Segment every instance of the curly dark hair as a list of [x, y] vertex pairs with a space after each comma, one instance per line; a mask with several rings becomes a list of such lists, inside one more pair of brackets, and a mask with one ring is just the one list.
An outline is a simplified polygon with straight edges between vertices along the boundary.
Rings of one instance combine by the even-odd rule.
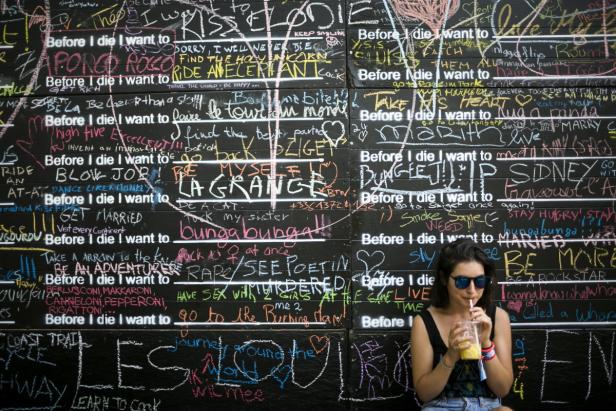
[[[493, 263], [479, 246], [473, 241], [469, 239], [459, 239], [444, 246], [441, 250], [437, 261], [435, 282], [431, 292], [431, 304], [436, 307], [441, 308], [447, 307], [449, 303], [449, 295], [447, 285], [450, 276], [456, 265], [461, 262], [468, 262], [475, 261], [483, 265], [484, 269], [484, 274], [492, 279], [494, 278], [495, 268]], [[478, 301], [476, 305], [486, 309], [492, 304], [492, 300], [491, 281], [489, 286], [485, 288], [482, 296]]]

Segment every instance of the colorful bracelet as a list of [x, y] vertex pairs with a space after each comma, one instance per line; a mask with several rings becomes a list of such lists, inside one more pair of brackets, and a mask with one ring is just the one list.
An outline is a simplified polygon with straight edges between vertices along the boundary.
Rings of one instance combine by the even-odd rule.
[[482, 361], [486, 362], [490, 361], [496, 357], [495, 344], [492, 342], [490, 346], [481, 350], [482, 357]]
[[496, 357], [496, 353], [493, 349], [493, 351], [491, 351], [487, 354], [485, 356], [482, 352], [482, 361], [486, 362], [490, 361]]
[[481, 351], [484, 352], [488, 352], [494, 349], [495, 349], [495, 345], [494, 342], [491, 341], [491, 345], [485, 348], [482, 348]]

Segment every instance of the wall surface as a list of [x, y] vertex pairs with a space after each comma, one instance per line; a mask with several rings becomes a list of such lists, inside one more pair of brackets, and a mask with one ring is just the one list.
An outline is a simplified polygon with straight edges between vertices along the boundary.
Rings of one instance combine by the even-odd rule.
[[498, 264], [493, 299], [511, 315], [515, 385], [503, 402], [516, 409], [553, 410], [615, 409], [614, 356], [616, 349], [616, 2], [612, 0], [286, 0], [108, 0], [4, 1], [0, 3], [0, 410], [191, 410], [195, 409], [396, 410], [420, 409], [412, 385], [409, 337], [414, 316], [428, 305], [436, 255], [441, 245], [460, 237], [474, 238]]

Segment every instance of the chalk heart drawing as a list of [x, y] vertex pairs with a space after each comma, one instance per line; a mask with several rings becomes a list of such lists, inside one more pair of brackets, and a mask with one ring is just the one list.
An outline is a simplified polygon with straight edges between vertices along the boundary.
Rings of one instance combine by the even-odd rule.
[[309, 341], [314, 350], [317, 354], [319, 354], [325, 350], [328, 346], [330, 343], [329, 337], [325, 336], [312, 335], [309, 337]]
[[330, 143], [334, 148], [337, 148], [339, 143], [345, 139], [345, 127], [342, 121], [337, 120], [333, 121], [326, 120], [321, 125], [321, 129], [325, 137]]
[[[460, 0], [390, 0], [395, 13], [401, 18], [406, 19], [420, 20], [430, 28], [436, 38], [440, 37], [440, 32], [446, 19], [454, 15], [458, 10], [460, 6]], [[448, 12], [446, 16], [447, 9]]]
[[318, 166], [319, 175], [323, 176], [323, 179], [329, 183], [325, 187], [331, 187], [337, 182], [338, 176], [338, 166], [332, 161], [325, 161]]
[[[23, 133], [23, 137], [17, 139], [16, 144], [19, 148], [31, 157], [41, 169], [45, 169], [43, 150], [34, 150], [35, 142], [32, 136], [37, 136], [45, 134], [44, 138], [40, 138], [37, 143], [39, 146], [43, 144], [45, 140], [49, 139], [50, 149], [52, 153], [55, 146], [53, 143], [54, 139], [53, 132], [53, 128], [44, 126], [44, 117], [39, 115], [33, 117], [28, 120], [28, 133]], [[57, 148], [64, 148], [63, 143], [62, 146]]]
[[515, 99], [518, 104], [522, 107], [523, 107], [529, 103], [532, 99], [532, 95], [516, 95]]
[[522, 307], [522, 301], [509, 301], [507, 305], [507, 307], [508, 309], [516, 312], [519, 313]]
[[383, 252], [379, 250], [369, 253], [365, 250], [359, 250], [356, 255], [357, 259], [365, 265], [366, 272], [370, 272], [371, 270], [376, 268], [380, 266], [385, 260], [385, 256]]
[[[242, 374], [248, 379], [255, 382], [260, 382], [274, 375], [283, 365], [285, 359], [284, 350], [280, 345], [271, 340], [251, 340], [246, 342], [233, 354], [233, 362], [237, 369]], [[267, 358], [257, 356], [259, 352], [270, 352], [265, 350], [269, 350], [275, 354], [278, 352], [279, 361], [271, 361]], [[284, 384], [281, 380], [284, 376], [284, 372], [275, 379]], [[248, 373], [244, 370], [250, 370], [251, 374]], [[255, 359], [259, 359], [258, 363]]]

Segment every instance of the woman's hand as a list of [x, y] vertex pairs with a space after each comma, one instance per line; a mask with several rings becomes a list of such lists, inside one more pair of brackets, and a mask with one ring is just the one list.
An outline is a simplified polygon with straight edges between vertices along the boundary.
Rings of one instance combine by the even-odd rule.
[[493, 327], [492, 322], [490, 318], [481, 307], [474, 307], [470, 309], [471, 319], [478, 322], [479, 332], [479, 339], [483, 348], [487, 347], [491, 344], [490, 339], [491, 332]]
[[445, 355], [447, 358], [447, 365], [453, 366], [460, 358], [460, 351], [465, 349], [469, 347], [471, 343], [469, 338], [465, 333], [464, 326], [460, 323], [456, 323], [450, 330], [448, 338], [448, 349]]

